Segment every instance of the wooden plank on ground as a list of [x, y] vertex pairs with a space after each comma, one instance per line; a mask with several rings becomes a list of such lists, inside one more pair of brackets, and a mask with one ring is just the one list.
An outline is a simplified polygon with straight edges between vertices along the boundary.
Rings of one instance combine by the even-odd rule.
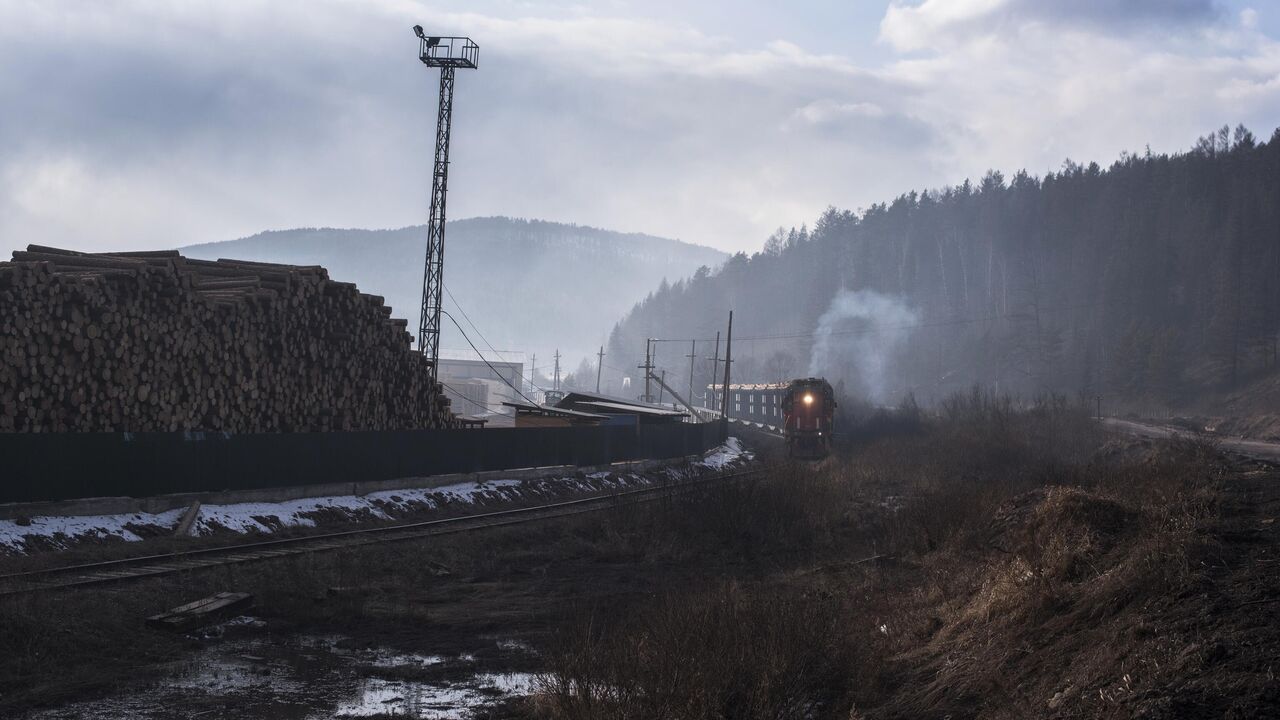
[[174, 533], [175, 537], [188, 537], [191, 533], [192, 527], [200, 512], [201, 504], [199, 500], [195, 500], [185, 513], [176, 528]]
[[182, 632], [213, 623], [235, 616], [253, 605], [253, 596], [247, 593], [223, 592], [178, 607], [148, 618], [147, 625], [176, 632]]

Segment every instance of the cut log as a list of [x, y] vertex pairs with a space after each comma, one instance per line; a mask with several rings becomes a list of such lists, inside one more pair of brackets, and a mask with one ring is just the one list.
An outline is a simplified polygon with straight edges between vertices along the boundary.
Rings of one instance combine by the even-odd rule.
[[184, 258], [171, 251], [89, 254], [34, 245], [0, 266], [0, 297], [7, 311], [0, 317], [0, 432], [114, 432], [189, 431], [258, 432], [438, 428], [459, 426], [439, 385], [428, 382], [430, 364], [413, 350], [406, 320], [392, 318], [382, 296], [361, 293], [354, 284], [330, 281], [324, 268], [223, 260], [215, 262]]

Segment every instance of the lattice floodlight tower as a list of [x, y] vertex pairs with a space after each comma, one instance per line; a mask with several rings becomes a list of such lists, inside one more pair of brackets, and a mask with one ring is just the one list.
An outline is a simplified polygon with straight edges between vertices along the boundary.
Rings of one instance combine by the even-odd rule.
[[426, 256], [418, 342], [419, 349], [430, 362], [430, 373], [432, 380], [436, 379], [441, 318], [443, 257], [445, 236], [447, 184], [454, 78], [456, 69], [476, 69], [478, 60], [478, 46], [470, 38], [429, 36], [425, 34], [422, 27], [415, 25], [413, 29], [419, 40], [419, 55], [421, 62], [429, 67], [440, 67], [439, 102]]

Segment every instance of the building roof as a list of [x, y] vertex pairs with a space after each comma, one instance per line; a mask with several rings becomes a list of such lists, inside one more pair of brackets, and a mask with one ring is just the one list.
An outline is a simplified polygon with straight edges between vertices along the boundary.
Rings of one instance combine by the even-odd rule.
[[[789, 383], [771, 383], [749, 384], [736, 384], [730, 383], [730, 390], [739, 391], [756, 391], [785, 389], [789, 387]], [[706, 386], [709, 390], [713, 390], [719, 392], [723, 390], [723, 383], [719, 383]]]
[[669, 412], [670, 408], [663, 405], [654, 404], [612, 395], [576, 390], [567, 390], [563, 399], [557, 403], [557, 407], [595, 402], [606, 402], [628, 407], [647, 408]]
[[584, 412], [555, 407], [516, 402], [508, 402], [504, 401], [502, 405], [515, 408], [517, 412], [526, 412], [530, 413], [581, 419], [602, 420], [607, 418], [603, 415]]
[[654, 407], [642, 404], [633, 404], [602, 401], [594, 401], [582, 400], [574, 404], [618, 413], [644, 415], [658, 417], [687, 417], [688, 413], [669, 409]]

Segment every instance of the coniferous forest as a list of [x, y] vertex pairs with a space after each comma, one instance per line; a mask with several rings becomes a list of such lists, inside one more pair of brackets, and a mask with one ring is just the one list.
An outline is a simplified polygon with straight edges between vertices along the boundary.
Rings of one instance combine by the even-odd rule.
[[776, 232], [754, 256], [740, 253], [715, 270], [701, 268], [693, 277], [661, 286], [614, 327], [609, 349], [615, 389], [631, 359], [642, 360], [647, 336], [672, 340], [657, 343], [657, 364], [679, 379], [689, 377], [689, 340], [698, 340], [698, 386], [711, 379], [712, 340], [735, 310], [734, 382], [769, 382], [809, 374], [824, 375], [853, 393], [888, 403], [910, 392], [923, 402], [977, 385], [1025, 396], [1047, 391], [1102, 396], [1111, 404], [1175, 409], [1234, 393], [1239, 396], [1276, 369], [1280, 333], [1280, 129], [1264, 143], [1242, 126], [1203, 136], [1191, 151], [1174, 154], [1124, 154], [1108, 168], [1066, 161], [1060, 171], [1039, 178], [1020, 171], [1009, 178], [994, 170], [975, 183], [908, 194], [859, 212], [830, 208], [810, 227]]

